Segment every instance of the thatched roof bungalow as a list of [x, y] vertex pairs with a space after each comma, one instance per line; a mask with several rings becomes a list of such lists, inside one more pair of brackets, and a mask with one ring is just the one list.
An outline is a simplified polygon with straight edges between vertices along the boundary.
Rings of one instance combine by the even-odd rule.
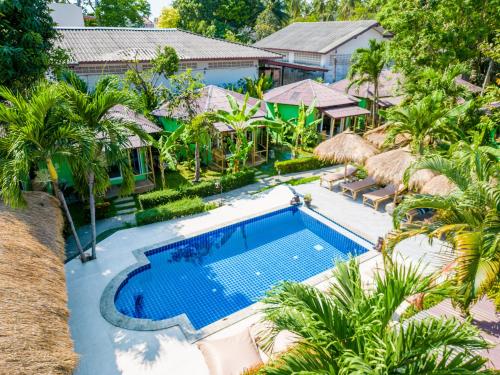
[[26, 209], [13, 210], [0, 203], [0, 370], [0, 374], [29, 374], [38, 375], [43, 374], [64, 375], [73, 373], [78, 358], [74, 352], [68, 325], [67, 297], [63, 262], [64, 252], [64, 241], [62, 236], [63, 220], [57, 199], [41, 192], [32, 192], [25, 195], [28, 206]]

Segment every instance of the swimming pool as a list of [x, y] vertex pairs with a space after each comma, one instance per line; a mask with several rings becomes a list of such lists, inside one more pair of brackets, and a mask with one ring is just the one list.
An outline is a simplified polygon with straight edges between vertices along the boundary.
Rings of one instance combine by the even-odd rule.
[[116, 289], [114, 304], [118, 312], [129, 318], [157, 321], [174, 318], [185, 313], [193, 328], [197, 330], [228, 316], [260, 300], [271, 287], [283, 280], [303, 281], [331, 268], [336, 260], [346, 260], [350, 254], [354, 256], [367, 252], [367, 245], [346, 231], [328, 224], [318, 216], [308, 213], [303, 208], [289, 207], [197, 236], [144, 252], [148, 262], [130, 271]]

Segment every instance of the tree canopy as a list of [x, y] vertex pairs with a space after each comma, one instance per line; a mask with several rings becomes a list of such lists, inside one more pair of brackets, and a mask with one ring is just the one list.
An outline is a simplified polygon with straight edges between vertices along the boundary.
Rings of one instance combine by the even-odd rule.
[[179, 23], [180, 19], [180, 15], [178, 10], [175, 8], [170, 7], [166, 7], [164, 8], [163, 8], [160, 15], [158, 19], [157, 27], [160, 28], [176, 28]]
[[54, 49], [54, 43], [57, 37], [57, 32], [53, 27], [53, 23], [46, 0], [10, 0], [12, 1], [0, 1], [0, 84], [15, 90], [27, 88], [43, 76], [47, 69], [55, 62], [55, 58], [64, 56], [59, 49]]
[[145, 0], [100, 0], [95, 8], [95, 14], [98, 26], [130, 27], [140, 27], [144, 25], [144, 19], [150, 16], [151, 13], [149, 1]]

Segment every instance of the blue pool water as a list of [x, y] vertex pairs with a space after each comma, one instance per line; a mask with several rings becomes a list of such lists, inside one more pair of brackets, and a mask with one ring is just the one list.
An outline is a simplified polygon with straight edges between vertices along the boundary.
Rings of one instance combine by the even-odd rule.
[[115, 305], [119, 312], [131, 317], [159, 320], [171, 318], [185, 312], [195, 329], [199, 329], [258, 301], [274, 285], [283, 280], [303, 281], [332, 267], [336, 260], [347, 259], [349, 254], [358, 255], [367, 251], [364, 247], [334, 230], [296, 207], [290, 207], [153, 250], [145, 252], [150, 263], [133, 271], [119, 288], [115, 297]]

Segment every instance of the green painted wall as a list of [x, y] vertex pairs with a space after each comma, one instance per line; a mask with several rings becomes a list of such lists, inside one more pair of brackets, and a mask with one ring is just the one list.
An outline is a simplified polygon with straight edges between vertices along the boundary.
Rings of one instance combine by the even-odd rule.
[[[298, 117], [299, 110], [299, 106], [295, 105], [282, 104], [278, 104], [277, 107], [281, 118], [286, 121]], [[274, 111], [275, 103], [266, 103], [268, 113], [270, 118], [275, 118], [275, 109]], [[317, 116], [317, 109], [308, 118], [308, 123], [314, 120]]]

